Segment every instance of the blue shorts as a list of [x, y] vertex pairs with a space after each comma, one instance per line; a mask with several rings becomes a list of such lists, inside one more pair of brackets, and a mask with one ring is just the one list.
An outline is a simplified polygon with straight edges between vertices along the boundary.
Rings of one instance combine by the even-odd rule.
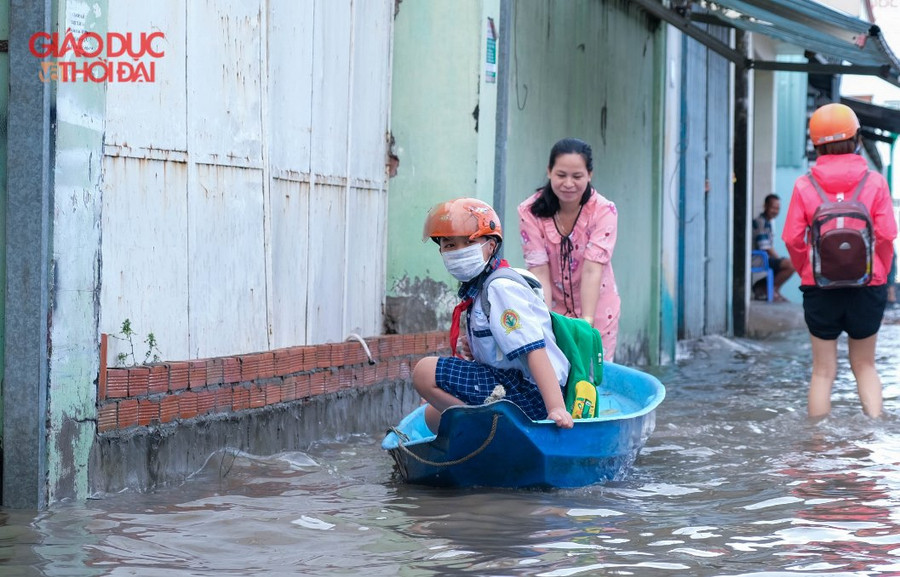
[[842, 332], [846, 332], [850, 338], [857, 340], [867, 338], [877, 333], [882, 321], [887, 299], [887, 286], [882, 285], [853, 288], [826, 289], [804, 285], [799, 288], [803, 294], [804, 317], [810, 333], [815, 337], [825, 340], [835, 340]]
[[472, 405], [480, 405], [492, 393], [495, 386], [499, 384], [505, 388], [505, 399], [511, 401], [521, 408], [526, 415], [533, 420], [547, 419], [547, 410], [538, 387], [524, 378], [523, 373], [516, 369], [499, 369], [472, 361], [451, 357], [439, 357], [435, 373], [437, 386], [467, 404]]

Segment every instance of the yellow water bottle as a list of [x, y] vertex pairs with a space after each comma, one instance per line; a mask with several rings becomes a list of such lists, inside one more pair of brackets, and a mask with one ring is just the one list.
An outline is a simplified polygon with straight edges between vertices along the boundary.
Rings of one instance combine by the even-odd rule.
[[582, 379], [575, 384], [575, 400], [572, 411], [572, 415], [574, 419], [591, 418], [595, 416], [597, 401], [596, 387], [591, 383]]

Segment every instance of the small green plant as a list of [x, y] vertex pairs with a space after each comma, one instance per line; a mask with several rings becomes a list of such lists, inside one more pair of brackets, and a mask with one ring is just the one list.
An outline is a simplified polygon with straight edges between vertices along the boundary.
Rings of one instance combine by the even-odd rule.
[[[117, 363], [121, 366], [125, 366], [129, 364], [134, 365], [138, 365], [138, 358], [135, 352], [135, 340], [139, 335], [133, 330], [130, 319], [126, 318], [122, 323], [119, 334], [114, 334], [110, 336], [126, 343], [130, 351], [117, 353]], [[149, 332], [142, 342], [147, 346], [146, 351], [140, 364], [146, 364], [149, 362], [157, 362], [161, 360], [161, 353], [156, 338], [153, 332]]]

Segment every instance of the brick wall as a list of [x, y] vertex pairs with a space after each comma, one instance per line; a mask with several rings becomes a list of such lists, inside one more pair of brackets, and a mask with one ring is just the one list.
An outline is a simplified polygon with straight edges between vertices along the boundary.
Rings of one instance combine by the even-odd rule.
[[[102, 435], [114, 435], [137, 428], [165, 425], [174, 426], [183, 421], [198, 420], [285, 403], [290, 403], [347, 389], [362, 389], [372, 385], [409, 379], [414, 365], [425, 356], [450, 354], [446, 331], [399, 335], [386, 335], [365, 339], [375, 364], [370, 364], [363, 346], [357, 341], [309, 346], [300, 346], [250, 354], [118, 368], [101, 369], [98, 381], [98, 432]], [[106, 365], [106, 335], [101, 335], [101, 367]]]

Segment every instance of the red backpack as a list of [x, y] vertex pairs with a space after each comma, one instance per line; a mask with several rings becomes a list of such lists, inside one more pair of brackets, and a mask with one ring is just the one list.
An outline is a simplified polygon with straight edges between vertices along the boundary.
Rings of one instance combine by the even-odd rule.
[[838, 201], [829, 201], [825, 193], [810, 171], [807, 175], [823, 202], [814, 212], [809, 231], [809, 239], [811, 250], [811, 262], [816, 285], [823, 288], [859, 287], [868, 285], [872, 277], [874, 239], [872, 221], [867, 207], [857, 199], [870, 172], [868, 170], [859, 183], [850, 199], [844, 200], [845, 193], [838, 193]]

